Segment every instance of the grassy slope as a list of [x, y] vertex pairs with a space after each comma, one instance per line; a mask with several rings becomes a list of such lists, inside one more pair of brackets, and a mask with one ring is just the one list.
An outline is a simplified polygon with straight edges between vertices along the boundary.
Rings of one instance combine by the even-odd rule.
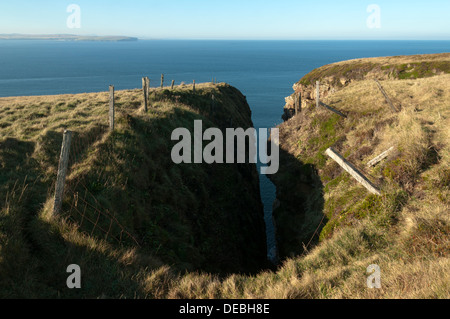
[[[224, 278], [204, 273], [177, 274], [167, 265], [146, 269], [142, 267], [143, 256], [133, 251], [113, 249], [104, 242], [100, 244], [91, 238], [80, 236], [77, 231], [61, 221], [51, 223], [55, 231], [76, 244], [76, 250], [91, 247], [101, 264], [92, 271], [103, 272], [105, 265], [112, 264], [124, 280], [116, 282], [115, 292], [128, 296], [134, 291], [137, 296], [166, 298], [449, 298], [449, 241], [449, 165], [450, 155], [449, 136], [450, 98], [449, 93], [450, 75], [442, 75], [423, 79], [381, 82], [386, 90], [402, 108], [401, 114], [392, 114], [375, 84], [370, 81], [355, 82], [328, 97], [325, 103], [348, 113], [348, 119], [341, 119], [325, 110], [305, 109], [300, 115], [281, 125], [282, 165], [274, 180], [279, 186], [280, 207], [276, 214], [290, 213], [297, 203], [298, 212], [284, 218], [292, 225], [293, 239], [288, 245], [287, 255], [290, 249], [303, 251], [304, 240], [310, 238], [299, 234], [302, 229], [312, 234], [325, 213], [329, 220], [326, 227], [320, 230], [321, 241], [304, 256], [288, 258], [277, 272], [262, 272], [254, 276], [232, 275]], [[332, 144], [381, 186], [384, 195], [378, 199], [370, 195], [321, 153]], [[366, 284], [366, 268], [371, 264], [379, 264], [382, 272], [382, 290], [368, 290]], [[372, 170], [364, 168], [364, 163], [393, 144], [397, 151], [379, 166]], [[9, 214], [7, 221], [13, 224], [20, 221], [20, 214]], [[33, 271], [23, 273], [32, 279]], [[14, 259], [27, 255], [16, 254]], [[39, 218], [47, 223], [47, 216]], [[28, 262], [31, 267], [40, 267]], [[17, 238], [19, 249], [21, 238]]]
[[[252, 277], [235, 275], [224, 280], [208, 275], [190, 275], [174, 279], [165, 269], [158, 273], [166, 284], [162, 297], [220, 298], [446, 298], [450, 297], [449, 276], [450, 264], [449, 189], [450, 147], [449, 143], [450, 93], [450, 74], [414, 80], [390, 80], [381, 82], [396, 104], [403, 105], [400, 114], [393, 114], [373, 81], [356, 82], [328, 97], [324, 102], [348, 114], [348, 119], [341, 119], [325, 109], [306, 108], [300, 115], [281, 125], [281, 169], [274, 178], [281, 204], [276, 213], [278, 231], [290, 235], [282, 238], [286, 255], [293, 251], [294, 257], [287, 258], [277, 272], [264, 272]], [[372, 196], [323, 154], [329, 146], [334, 146], [381, 187], [383, 194], [380, 198]], [[382, 290], [368, 289], [366, 285], [366, 268], [372, 264], [379, 264], [382, 272]], [[365, 163], [392, 145], [397, 149], [389, 158], [373, 169], [365, 168]], [[307, 254], [298, 257], [324, 216], [326, 227], [318, 229], [314, 246], [309, 246]]]
[[[449, 297], [449, 254], [450, 248], [449, 201], [450, 147], [448, 143], [450, 108], [450, 74], [414, 80], [390, 80], [381, 82], [396, 106], [402, 105], [402, 112], [393, 115], [374, 81], [366, 80], [355, 82], [327, 97], [323, 102], [347, 114], [348, 118], [344, 119], [322, 108], [318, 110], [311, 106], [281, 126], [282, 168], [274, 180], [279, 188], [280, 207], [276, 212], [282, 253], [286, 256], [300, 254], [311, 238], [322, 241], [307, 258], [290, 260], [286, 264], [301, 265], [309, 261], [321, 261], [320, 269], [309, 268], [307, 274], [313, 278], [316, 286], [314, 297]], [[336, 164], [323, 153], [331, 145], [335, 148], [381, 187], [384, 196], [378, 197], [371, 195]], [[364, 269], [371, 263], [379, 263], [383, 272], [384, 289], [378, 293], [364, 289]], [[392, 146], [396, 148], [389, 158], [373, 169], [366, 166], [367, 162]]]
[[[264, 265], [266, 253], [263, 214], [259, 193], [258, 177], [254, 165], [174, 165], [170, 159], [171, 148], [175, 143], [170, 141], [172, 130], [181, 126], [192, 130], [194, 119], [203, 119], [204, 126], [227, 127], [231, 118], [237, 127], [251, 126], [251, 112], [241, 93], [228, 85], [199, 84], [194, 95], [191, 87], [181, 86], [171, 90], [152, 90], [151, 99], [152, 106], [146, 115], [140, 108], [142, 103], [142, 90], [116, 91], [116, 131], [112, 134], [107, 131], [108, 93], [101, 93], [36, 97], [0, 98], [0, 208], [0, 297], [98, 297], [104, 295], [112, 297], [152, 297], [158, 290], [146, 286], [153, 270], [162, 266], [174, 272], [200, 269], [220, 273], [258, 270]], [[71, 152], [70, 168], [61, 218], [50, 218], [53, 193], [63, 128], [74, 130]], [[140, 244], [141, 248], [135, 248], [132, 239], [123, 235], [115, 223], [110, 229], [110, 220], [100, 216], [98, 226], [110, 231], [108, 237], [85, 220], [96, 221], [98, 210], [112, 214]], [[83, 269], [83, 291], [69, 291], [65, 286], [67, 266], [74, 263]], [[216, 108], [211, 113], [211, 94], [215, 94]], [[85, 213], [84, 221], [75, 212]], [[123, 236], [122, 246], [115, 241]]]

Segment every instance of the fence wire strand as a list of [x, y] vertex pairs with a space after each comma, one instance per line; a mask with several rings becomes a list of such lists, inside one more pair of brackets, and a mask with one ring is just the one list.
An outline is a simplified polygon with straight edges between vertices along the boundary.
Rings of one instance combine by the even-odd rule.
[[[66, 198], [70, 198], [70, 205], [66, 212], [68, 219], [76, 225], [80, 231], [88, 235], [93, 236], [98, 232], [102, 233], [105, 240], [112, 239], [120, 244], [124, 243], [125, 237], [136, 246], [140, 247], [138, 240], [121, 224], [114, 214], [104, 207], [92, 193], [83, 181], [83, 177], [79, 177], [66, 183], [65, 188]], [[77, 132], [73, 132], [74, 134], [70, 150], [70, 154], [68, 176], [73, 168], [84, 159], [90, 148], [99, 140], [99, 136], [95, 136], [92, 132], [82, 135]], [[103, 169], [97, 178], [100, 181]]]

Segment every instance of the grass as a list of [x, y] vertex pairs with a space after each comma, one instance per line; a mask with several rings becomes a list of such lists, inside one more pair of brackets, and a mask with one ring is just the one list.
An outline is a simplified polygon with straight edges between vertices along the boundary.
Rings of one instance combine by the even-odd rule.
[[[239, 91], [225, 84], [198, 84], [195, 94], [190, 87], [176, 87], [173, 91], [156, 89], [151, 92], [151, 107], [148, 113], [142, 111], [141, 90], [116, 91], [116, 130], [111, 134], [108, 129], [108, 93], [102, 93], [56, 96], [0, 98], [0, 121], [10, 124], [0, 131], [0, 196], [1, 208], [0, 233], [1, 295], [7, 297], [69, 297], [78, 296], [94, 298], [104, 294], [110, 297], [149, 297], [134, 277], [152, 271], [163, 265], [168, 265], [175, 274], [190, 271], [208, 271], [221, 276], [231, 273], [252, 273], [266, 266], [265, 231], [256, 165], [174, 165], [170, 159], [172, 130], [179, 127], [185, 127], [193, 131], [194, 120], [201, 119], [204, 127], [225, 127], [231, 118], [235, 124], [245, 128], [251, 126], [251, 113], [245, 99]], [[52, 199], [63, 132], [67, 128], [74, 132], [62, 214], [58, 217], [51, 217]], [[79, 264], [84, 271], [85, 289], [77, 294], [65, 290], [65, 268], [72, 263]], [[215, 110], [210, 111], [211, 94], [215, 95]], [[22, 271], [29, 273], [30, 279], [24, 277], [25, 282], [20, 281]]]
[[[287, 167], [294, 161], [306, 167], [312, 166], [322, 183], [309, 183], [310, 191], [306, 198], [300, 185], [306, 178], [296, 174], [297, 184], [282, 170], [272, 179], [279, 189], [278, 196], [281, 212], [275, 212], [278, 232], [283, 232], [298, 227], [295, 220], [302, 220], [298, 215], [322, 215], [325, 221], [319, 228], [320, 236], [313, 236], [321, 218], [309, 231], [308, 236], [297, 237], [297, 244], [280, 242], [281, 250], [285, 253], [286, 263], [303, 264], [311, 259], [320, 264], [308, 268], [309, 275], [304, 273], [299, 278], [312, 277], [315, 284], [313, 298], [448, 298], [450, 291], [447, 283], [449, 279], [446, 273], [450, 270], [448, 229], [449, 225], [449, 187], [448, 180], [449, 154], [448, 133], [450, 109], [448, 87], [450, 83], [450, 75], [437, 75], [427, 78], [382, 81], [383, 86], [394, 101], [403, 107], [399, 114], [392, 113], [374, 82], [370, 80], [356, 81], [324, 98], [323, 102], [347, 114], [348, 118], [341, 118], [323, 108], [319, 109], [309, 108], [280, 126], [280, 141]], [[370, 194], [333, 161], [323, 156], [323, 151], [330, 146], [334, 147], [382, 189], [382, 197]], [[383, 289], [377, 292], [365, 289], [363, 277], [365, 269], [356, 267], [360, 262], [366, 266], [376, 262], [386, 272]], [[394, 153], [374, 168], [367, 168], [366, 163], [392, 146], [396, 147]], [[323, 206], [314, 212], [304, 201], [316, 197], [315, 193], [323, 193]], [[316, 248], [305, 250], [305, 246], [310, 238], [317, 238]], [[355, 248], [353, 244], [362, 238], [369, 250]], [[306, 256], [292, 258], [292, 253], [298, 255], [302, 253]]]
[[[166, 142], [157, 138], [168, 133], [173, 125], [190, 123], [200, 115], [213, 124], [225, 115], [208, 114], [204, 106], [212, 89], [220, 104], [242, 111], [242, 97], [227, 86], [200, 88], [198, 100], [190, 96], [186, 86], [179, 94], [159, 90], [152, 93], [152, 112], [140, 114], [139, 92], [118, 91], [120, 107], [126, 110], [120, 117], [116, 134], [109, 134], [104, 130], [107, 100], [106, 94], [50, 97], [10, 98], [0, 99], [1, 128], [0, 157], [2, 185], [3, 205], [0, 216], [0, 292], [1, 297], [170, 298], [276, 298], [310, 298], [319, 299], [348, 298], [448, 298], [450, 294], [449, 185], [450, 160], [449, 129], [450, 74], [418, 79], [386, 79], [381, 83], [393, 100], [402, 106], [401, 113], [393, 114], [374, 82], [369, 79], [355, 81], [327, 96], [323, 102], [347, 114], [346, 120], [324, 109], [309, 108], [280, 126], [280, 172], [273, 177], [280, 203], [275, 215], [283, 263], [275, 271], [263, 270], [250, 274], [238, 273], [224, 275], [187, 265], [183, 256], [191, 242], [183, 219], [177, 221], [175, 212], [196, 212], [196, 220], [217, 218], [219, 212], [209, 213], [210, 206], [201, 212], [201, 203], [215, 199], [214, 206], [233, 211], [226, 205], [237, 189], [223, 187], [242, 179], [221, 167], [213, 172], [187, 167], [178, 170], [161, 161], [153, 154], [165, 154]], [[61, 129], [66, 126], [83, 127], [84, 140], [90, 141], [73, 167], [68, 180], [91, 180], [90, 189], [105, 206], [118, 207], [122, 222], [132, 229], [146, 230], [136, 235], [147, 240], [146, 249], [118, 245], [96, 235], [87, 234], [68, 219], [51, 217], [51, 186], [55, 173], [55, 156], [61, 137]], [[382, 189], [382, 197], [371, 195], [322, 153], [331, 144]], [[68, 291], [65, 287], [65, 267], [71, 263], [79, 263], [85, 271], [83, 291]], [[368, 290], [366, 268], [372, 264], [380, 265], [382, 289]], [[365, 163], [391, 146], [396, 150], [375, 168], [368, 168]], [[248, 123], [250, 112], [231, 113], [235, 123]], [[385, 64], [413, 63], [410, 57], [385, 58]], [[216, 241], [202, 246], [195, 256], [202, 258], [208, 250], [218, 248]], [[135, 205], [130, 212], [123, 210], [121, 202], [128, 199]], [[143, 186], [153, 189], [148, 198], [138, 190]], [[99, 169], [109, 163], [102, 175], [105, 180], [98, 184]], [[164, 187], [177, 189], [181, 194], [169, 195]], [[103, 132], [101, 138], [91, 139], [89, 132]], [[47, 111], [57, 107], [68, 113], [56, 114]], [[149, 219], [145, 215], [149, 207], [157, 207]], [[190, 233], [197, 234], [209, 228], [203, 225]], [[428, 56], [421, 58], [431, 61], [441, 58]], [[68, 100], [76, 102], [76, 106], [68, 107]], [[25, 117], [29, 115], [33, 118], [30, 126]], [[238, 190], [239, 196], [245, 196], [245, 190]], [[170, 201], [174, 195], [181, 204]], [[214, 233], [224, 230], [212, 227]], [[162, 254], [157, 248], [163, 242]], [[146, 149], [143, 155], [135, 150]], [[221, 184], [210, 181], [212, 176]], [[27, 105], [39, 105], [31, 110]], [[230, 228], [235, 233], [242, 228]], [[246, 239], [247, 246], [253, 239]]]

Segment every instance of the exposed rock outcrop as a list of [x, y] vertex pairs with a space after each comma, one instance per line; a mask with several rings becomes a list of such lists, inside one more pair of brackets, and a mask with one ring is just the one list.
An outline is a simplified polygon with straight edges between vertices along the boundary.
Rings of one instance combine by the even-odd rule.
[[316, 81], [320, 81], [320, 96], [325, 97], [338, 91], [355, 81], [360, 81], [366, 79], [376, 79], [380, 80], [397, 79], [414, 79], [433, 76], [446, 73], [450, 73], [450, 53], [442, 53], [444, 54], [422, 55], [389, 57], [362, 59], [352, 60], [326, 65], [314, 70], [293, 85], [294, 93], [290, 96], [286, 97], [285, 102], [284, 113], [282, 117], [285, 122], [295, 115], [295, 99], [298, 93], [300, 97], [300, 109], [305, 109], [315, 104], [316, 94]]

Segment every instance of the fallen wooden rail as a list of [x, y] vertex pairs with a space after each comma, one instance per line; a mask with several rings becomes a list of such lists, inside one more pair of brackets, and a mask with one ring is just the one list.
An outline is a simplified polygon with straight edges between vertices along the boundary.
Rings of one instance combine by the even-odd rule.
[[334, 160], [355, 179], [373, 194], [380, 196], [381, 194], [377, 187], [370, 182], [361, 172], [336, 151], [332, 148], [328, 148], [326, 152], [326, 156], [327, 155]]
[[381, 154], [370, 161], [367, 164], [368, 167], [373, 167], [375, 166], [383, 160], [388, 157], [390, 153], [394, 150], [394, 147], [391, 147], [386, 151]]
[[341, 112], [329, 106], [322, 102], [319, 102], [319, 104], [327, 109], [344, 118], [347, 118], [347, 116]]

